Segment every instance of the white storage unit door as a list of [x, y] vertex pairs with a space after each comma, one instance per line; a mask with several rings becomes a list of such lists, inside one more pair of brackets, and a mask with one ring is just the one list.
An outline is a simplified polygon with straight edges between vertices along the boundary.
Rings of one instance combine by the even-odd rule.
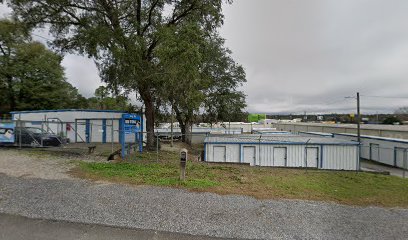
[[273, 156], [274, 166], [286, 166], [287, 150], [287, 148], [285, 147], [274, 147]]
[[319, 152], [317, 147], [307, 147], [306, 150], [306, 167], [317, 168], [318, 166], [318, 152]]
[[[397, 167], [404, 168], [404, 161], [407, 161], [407, 157], [405, 151], [407, 150], [403, 148], [395, 148], [395, 166]], [[408, 163], [406, 163], [405, 166], [406, 168], [406, 166]]]
[[226, 162], [226, 147], [224, 146], [214, 146], [213, 151], [214, 156], [213, 161], [216, 162]]
[[244, 163], [250, 163], [251, 167], [252, 166], [256, 164], [255, 160], [256, 158], [255, 152], [256, 154], [254, 146], [244, 146], [243, 149], [243, 159]]
[[379, 154], [380, 156], [379, 151], [380, 151], [379, 144], [370, 143], [370, 159], [374, 161], [379, 161]]

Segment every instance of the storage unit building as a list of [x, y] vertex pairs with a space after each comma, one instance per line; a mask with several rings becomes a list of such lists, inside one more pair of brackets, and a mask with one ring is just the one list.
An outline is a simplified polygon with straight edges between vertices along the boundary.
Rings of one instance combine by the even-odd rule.
[[205, 140], [205, 155], [204, 160], [210, 162], [248, 163], [252, 166], [292, 167], [306, 167], [324, 169], [349, 170], [358, 170], [359, 166], [358, 143], [351, 141], [341, 140], [324, 137], [305, 137], [297, 135], [284, 135], [278, 136], [252, 135], [230, 136], [208, 136]]
[[[41, 128], [46, 131], [65, 136], [72, 142], [99, 142], [103, 143], [112, 142], [119, 142], [120, 128], [120, 120], [126, 112], [122, 111], [106, 110], [96, 110], [74, 109], [65, 109], [63, 110], [51, 110], [23, 111], [11, 112], [12, 118], [17, 124], [18, 120], [23, 127], [34, 127]], [[133, 137], [128, 135], [125, 137]]]
[[[408, 161], [407, 157], [408, 145], [408, 140], [401, 139], [372, 136], [362, 135], [360, 139], [361, 139], [361, 154], [360, 152], [362, 158], [382, 163], [388, 165], [401, 168], [408, 168]], [[339, 133], [334, 133], [334, 137], [338, 139], [343, 139], [357, 142], [357, 134]]]

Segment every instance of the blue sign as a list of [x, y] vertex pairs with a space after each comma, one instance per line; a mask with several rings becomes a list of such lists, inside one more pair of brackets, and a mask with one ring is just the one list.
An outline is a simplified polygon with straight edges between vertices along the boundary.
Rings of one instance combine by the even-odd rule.
[[139, 148], [139, 151], [142, 152], [143, 144], [143, 120], [141, 116], [136, 114], [123, 114], [121, 119], [120, 122], [120, 141], [122, 148], [121, 155], [123, 159], [126, 155], [126, 149], [128, 149], [127, 145], [125, 141], [127, 135], [131, 134], [134, 135], [135, 144], [138, 144]]
[[0, 123], [0, 143], [14, 143], [15, 141], [15, 133], [14, 135], [15, 124], [13, 123]]

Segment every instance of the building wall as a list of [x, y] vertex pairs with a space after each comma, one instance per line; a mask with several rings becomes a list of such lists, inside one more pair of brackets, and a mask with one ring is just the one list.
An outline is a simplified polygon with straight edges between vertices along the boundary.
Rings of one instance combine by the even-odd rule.
[[98, 119], [102, 119], [121, 118], [123, 112], [104, 112], [96, 111], [98, 112], [84, 111], [66, 111], [62, 110], [60, 111], [38, 112], [23, 112], [20, 114], [14, 114], [12, 119], [17, 120], [21, 115], [21, 120], [36, 121], [44, 121], [51, 118], [58, 118], [64, 122], [75, 122], [76, 119], [92, 119], [90, 118]]
[[214, 146], [222, 147], [223, 145], [226, 149], [226, 161], [224, 162], [235, 163], [239, 163], [240, 161], [240, 146], [236, 144], [220, 145], [206, 144], [205, 150], [206, 160], [206, 161], [211, 162], [221, 162], [214, 159]]
[[[86, 142], [86, 122], [89, 121], [90, 129], [90, 142], [103, 142], [103, 119], [106, 119], [106, 142], [108, 143], [112, 142], [112, 136], [113, 138], [113, 142], [119, 142], [119, 120], [124, 112], [94, 111], [69, 111], [63, 110], [59, 111], [54, 111], [22, 112], [13, 114], [13, 120], [22, 120], [22, 125], [26, 127], [37, 127], [58, 134], [62, 134], [71, 140], [69, 142]], [[134, 142], [134, 135], [126, 135], [126, 142]], [[71, 126], [71, 130], [67, 130], [67, 123]], [[146, 130], [146, 124], [144, 124], [144, 133]], [[45, 121], [48, 120], [47, 124], [39, 121]], [[146, 142], [146, 134], [144, 134], [144, 139]], [[113, 123], [113, 136], [112, 133], [112, 121]]]
[[306, 154], [305, 156], [306, 147], [311, 148], [317, 148], [318, 154], [318, 168], [326, 169], [349, 170], [358, 170], [358, 149], [357, 145], [297, 145], [287, 144], [289, 145], [281, 144], [241, 144], [237, 143], [231, 144], [218, 144], [206, 143], [205, 147], [206, 155], [206, 161], [211, 162], [215, 162], [214, 155], [214, 147], [219, 146], [217, 147], [225, 146], [226, 150], [226, 162], [237, 163], [245, 163], [243, 156], [243, 148], [247, 146], [251, 146], [255, 148], [255, 164], [259, 166], [277, 166], [274, 157], [274, 150], [277, 148], [286, 148], [286, 167], [306, 167]]
[[[388, 140], [374, 139], [362, 137], [361, 140], [361, 156], [362, 158], [370, 160], [397, 167], [402, 168], [404, 164], [400, 161], [396, 161], [396, 151], [395, 153], [396, 148], [403, 149], [408, 149], [408, 142], [406, 143]], [[357, 141], [357, 136], [350, 136], [335, 134], [335, 138], [343, 139], [348, 140]], [[378, 144], [379, 147], [378, 151], [379, 155], [379, 159], [374, 159], [374, 152], [375, 150], [373, 144]], [[372, 153], [370, 156], [370, 152]], [[407, 161], [407, 159], [404, 160]]]
[[335, 169], [350, 170], [354, 170], [359, 169], [358, 162], [358, 147], [351, 145], [323, 145], [323, 161], [321, 161], [321, 169]]

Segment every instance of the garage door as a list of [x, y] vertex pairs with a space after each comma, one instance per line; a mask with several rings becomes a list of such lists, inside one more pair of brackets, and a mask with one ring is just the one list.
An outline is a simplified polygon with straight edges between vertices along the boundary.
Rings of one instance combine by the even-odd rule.
[[316, 147], [309, 147], [307, 148], [306, 149], [306, 167], [317, 168], [318, 166], [318, 148]]
[[[405, 154], [406, 149], [402, 148], [395, 148], [395, 166], [398, 167], [403, 168], [404, 166], [404, 160], [406, 159]], [[407, 162], [406, 164], [408, 164]]]
[[286, 161], [287, 151], [286, 147], [276, 147], [275, 146], [273, 155], [274, 157], [274, 166], [286, 166]]
[[255, 158], [255, 147], [253, 146], [244, 146], [243, 149], [243, 157], [244, 163], [250, 163], [250, 165], [256, 165]]
[[226, 160], [226, 147], [224, 146], [214, 146], [213, 151], [214, 149], [214, 156], [213, 160], [216, 162], [225, 162]]
[[371, 143], [370, 146], [370, 159], [374, 161], [379, 161], [379, 146], [380, 145]]

